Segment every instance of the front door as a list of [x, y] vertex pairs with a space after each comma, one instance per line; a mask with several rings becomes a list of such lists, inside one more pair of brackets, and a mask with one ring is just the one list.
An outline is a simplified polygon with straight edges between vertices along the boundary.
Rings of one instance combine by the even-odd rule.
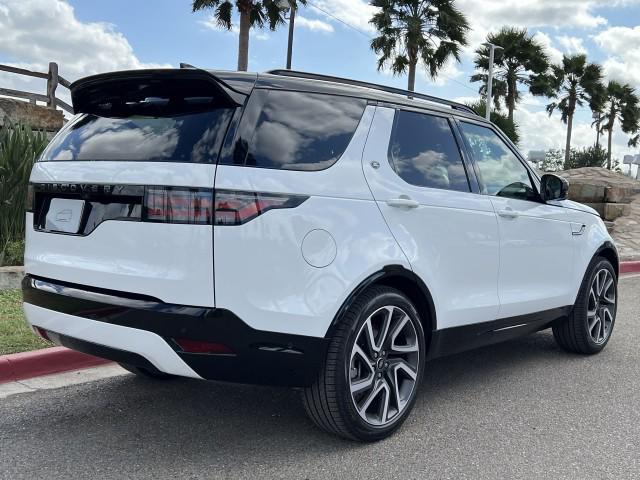
[[543, 203], [540, 199], [536, 186], [528, 169], [496, 132], [485, 125], [461, 121], [459, 126], [478, 171], [478, 179], [482, 190], [491, 200], [497, 216], [500, 234], [500, 268], [499, 285], [500, 307], [499, 318], [512, 317], [567, 306], [575, 293], [571, 278], [573, 260], [572, 231], [564, 208]]

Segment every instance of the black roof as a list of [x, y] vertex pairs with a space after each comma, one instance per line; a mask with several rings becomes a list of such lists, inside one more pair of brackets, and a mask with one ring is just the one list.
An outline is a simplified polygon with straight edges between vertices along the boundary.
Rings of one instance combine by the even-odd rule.
[[207, 71], [237, 91], [248, 95], [253, 88], [268, 88], [323, 93], [329, 93], [362, 98], [383, 103], [399, 104], [422, 109], [426, 108], [451, 113], [452, 108], [458, 114], [472, 117], [476, 119], [480, 118], [471, 108], [463, 104], [420, 93], [377, 84], [343, 78], [324, 75], [290, 70], [274, 70], [258, 74], [254, 73], [230, 71], [209, 70]]

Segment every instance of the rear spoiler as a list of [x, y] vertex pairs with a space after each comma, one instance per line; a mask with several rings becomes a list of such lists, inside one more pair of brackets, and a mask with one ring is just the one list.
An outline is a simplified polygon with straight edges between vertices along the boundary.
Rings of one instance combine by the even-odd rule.
[[187, 92], [191, 97], [214, 95], [220, 99], [222, 106], [233, 107], [244, 105], [247, 95], [233, 88], [225, 82], [210, 72], [201, 69], [191, 68], [180, 69], [152, 69], [112, 72], [94, 75], [77, 80], [70, 85], [71, 96], [74, 112], [79, 113], [91, 113], [96, 111], [100, 105], [112, 102], [121, 101], [125, 98], [139, 98], [161, 96], [177, 90]]

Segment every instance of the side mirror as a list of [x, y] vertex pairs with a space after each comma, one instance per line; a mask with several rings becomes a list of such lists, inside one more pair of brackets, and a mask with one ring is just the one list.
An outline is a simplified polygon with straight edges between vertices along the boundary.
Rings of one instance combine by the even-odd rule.
[[541, 178], [540, 193], [542, 200], [546, 202], [552, 200], [564, 200], [567, 198], [569, 187], [568, 181], [564, 178], [554, 174], [545, 174]]

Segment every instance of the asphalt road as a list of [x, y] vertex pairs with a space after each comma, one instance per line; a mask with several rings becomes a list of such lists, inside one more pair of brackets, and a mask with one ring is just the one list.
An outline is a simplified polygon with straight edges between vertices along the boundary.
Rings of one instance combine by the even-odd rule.
[[317, 430], [307, 419], [294, 390], [181, 380], [160, 384], [126, 375], [73, 386], [16, 395], [0, 400], [0, 478], [253, 478], [330, 478], [334, 479], [447, 478], [538, 478], [605, 479], [640, 478], [640, 276], [621, 281], [621, 302], [614, 336], [603, 353], [589, 358], [560, 352], [549, 332], [437, 361], [430, 365], [413, 414], [397, 434], [384, 442], [366, 445], [340, 440]]

